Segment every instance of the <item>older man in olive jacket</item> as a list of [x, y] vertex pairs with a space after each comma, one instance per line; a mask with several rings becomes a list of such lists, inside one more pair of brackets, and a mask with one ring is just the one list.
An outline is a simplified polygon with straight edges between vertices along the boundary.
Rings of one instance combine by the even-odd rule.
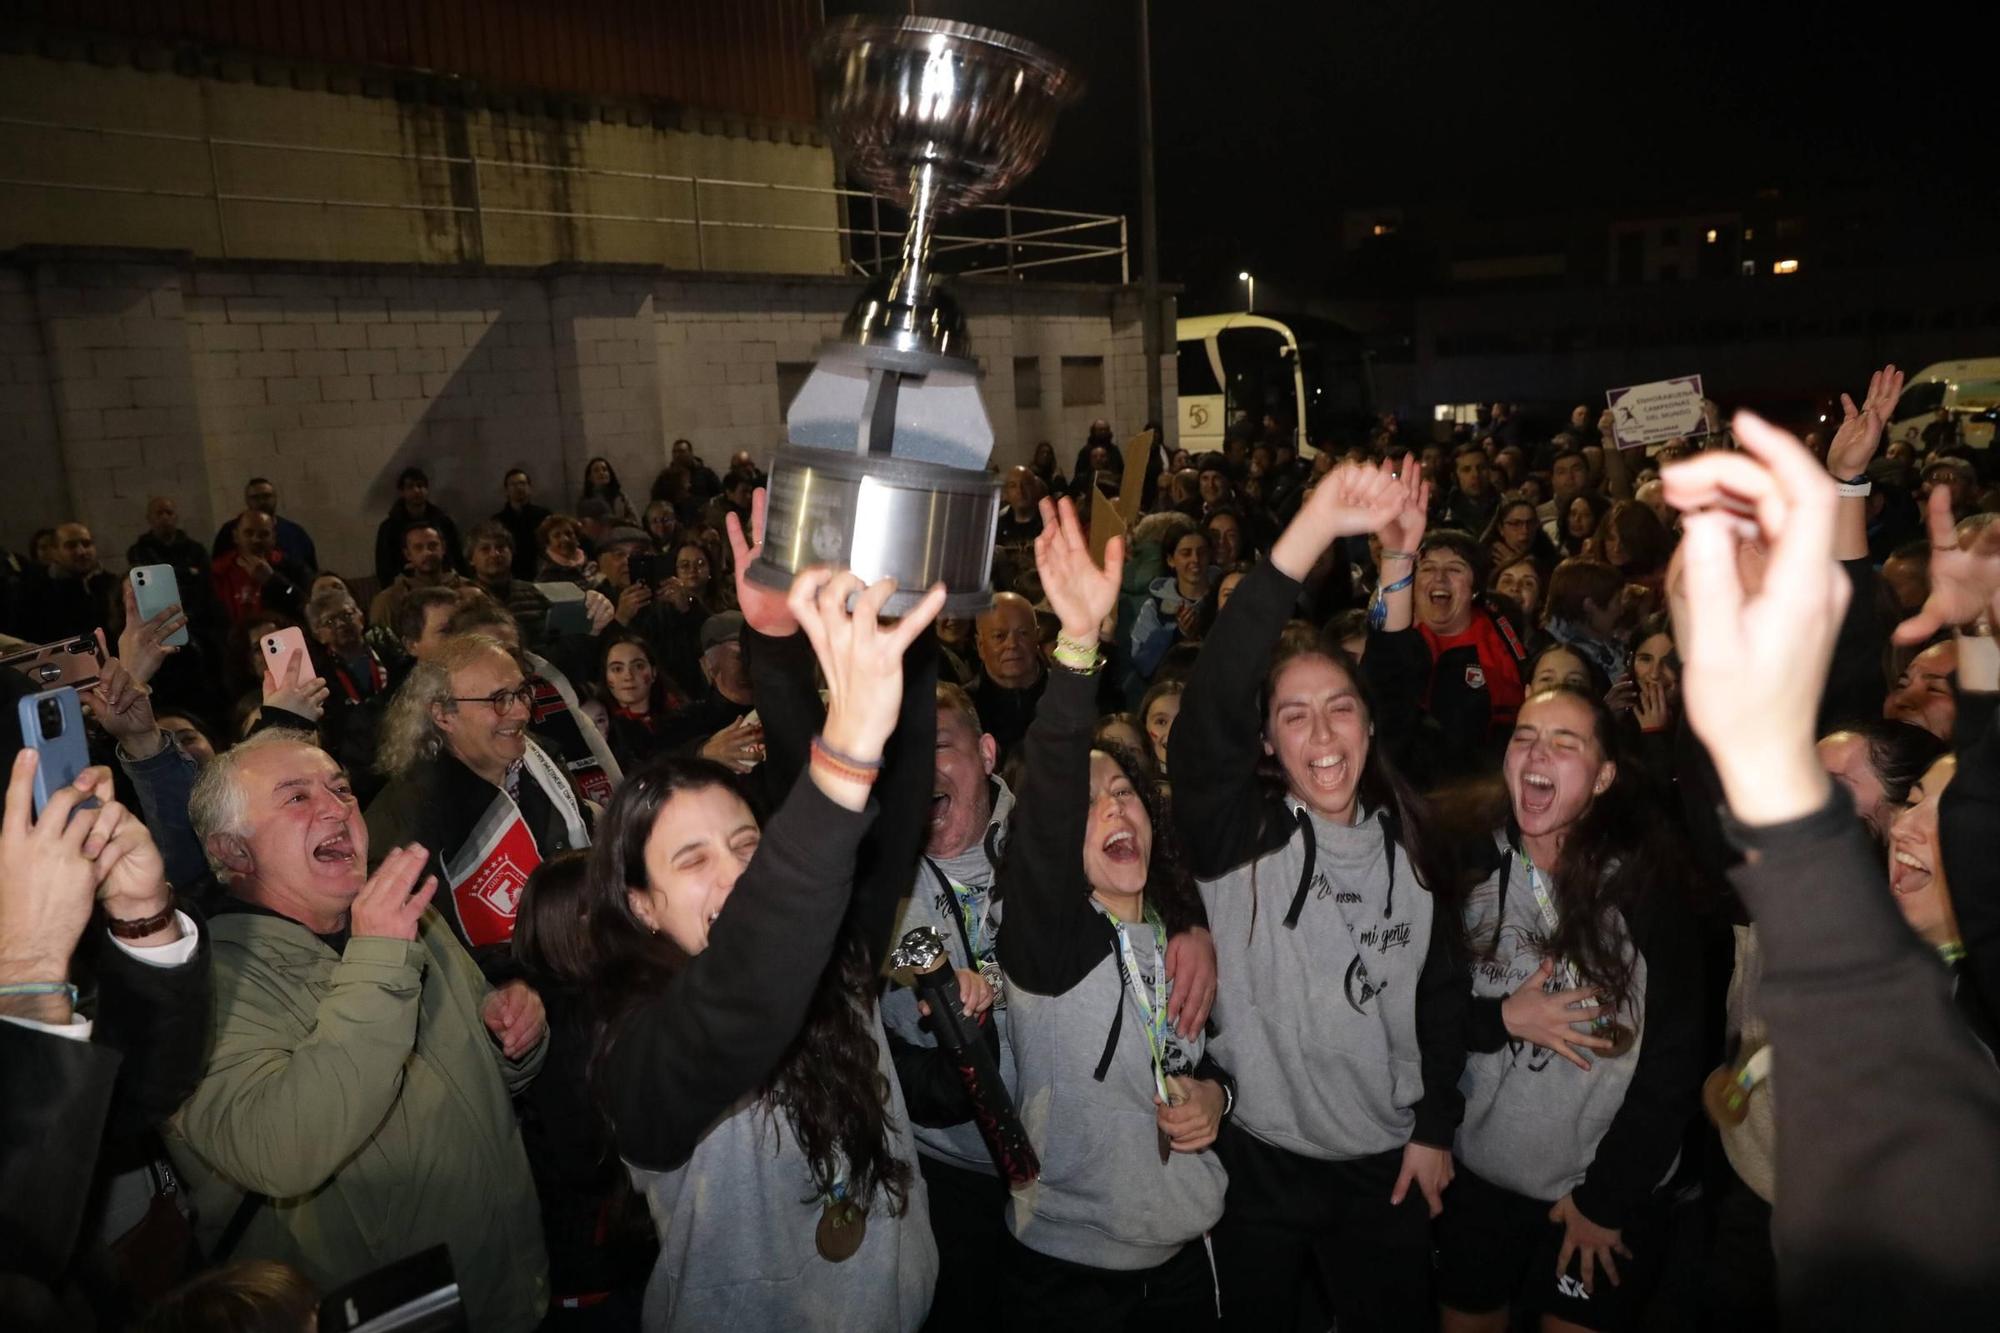
[[207, 1247], [293, 1263], [326, 1290], [441, 1242], [448, 1246], [472, 1329], [493, 1333], [535, 1329], [547, 1302], [547, 1266], [531, 1176], [510, 1106], [510, 1093], [529, 1083], [545, 1054], [546, 1028], [539, 1000], [524, 985], [492, 990], [429, 902], [436, 885], [418, 880], [429, 858], [420, 848], [395, 848], [369, 878], [367, 832], [340, 766], [300, 733], [267, 730], [223, 754], [204, 771], [190, 804], [195, 830], [230, 895], [211, 920], [215, 981], [211, 1055], [201, 1084], [170, 1124], [169, 1145], [194, 1189]]

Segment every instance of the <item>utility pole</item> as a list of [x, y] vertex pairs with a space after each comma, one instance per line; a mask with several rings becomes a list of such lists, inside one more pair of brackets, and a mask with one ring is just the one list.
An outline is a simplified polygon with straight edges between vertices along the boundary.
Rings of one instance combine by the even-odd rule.
[[1144, 325], [1148, 419], [1160, 423], [1163, 434], [1159, 444], [1166, 441], [1163, 413], [1162, 341], [1158, 233], [1150, 56], [1149, 0], [1138, 0], [1138, 65], [1142, 270], [1142, 309]]

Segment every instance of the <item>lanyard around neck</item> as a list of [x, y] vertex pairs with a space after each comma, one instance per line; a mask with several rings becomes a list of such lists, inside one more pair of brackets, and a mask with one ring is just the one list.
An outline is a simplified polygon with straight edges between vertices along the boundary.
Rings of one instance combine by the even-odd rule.
[[1106, 909], [1105, 914], [1112, 924], [1116, 935], [1121, 979], [1139, 1014], [1147, 1040], [1157, 1093], [1163, 1103], [1169, 1098], [1163, 1069], [1169, 986], [1165, 965], [1166, 942], [1163, 923], [1155, 910], [1149, 905], [1144, 908], [1144, 924], [1151, 927], [1155, 944], [1154, 963], [1154, 983], [1150, 997], [1142, 981], [1130, 940], [1127, 924]]

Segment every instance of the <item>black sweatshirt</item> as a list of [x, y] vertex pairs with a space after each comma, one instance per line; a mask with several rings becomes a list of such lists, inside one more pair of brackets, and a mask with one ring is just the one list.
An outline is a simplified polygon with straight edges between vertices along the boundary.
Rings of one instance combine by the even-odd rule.
[[1990, 1049], [2000, 1049], [2000, 932], [2000, 716], [2000, 694], [1964, 691], [1959, 694], [1955, 738], [1958, 766], [1939, 803], [1941, 864], [1966, 954], [1958, 972], [1955, 996], [1974, 1033]]
[[740, 1099], [764, 1085], [797, 1034], [833, 949], [852, 893], [855, 853], [875, 811], [852, 812], [828, 799], [805, 773], [765, 828], [761, 843], [730, 895], [728, 910], [714, 923], [707, 948], [689, 961], [669, 985], [626, 1015], [600, 1062], [600, 1082], [621, 1158], [646, 1170], [670, 1171], [685, 1163], [703, 1136]]
[[[1258, 700], [1271, 655], [1301, 586], [1266, 562], [1248, 573], [1221, 614], [1193, 670], [1169, 744], [1176, 826], [1191, 869], [1203, 885], [1218, 953], [1219, 992], [1216, 1018], [1225, 1037], [1233, 1023], [1258, 1021], [1254, 1012], [1231, 1013], [1229, 1003], [1235, 979], [1251, 966], [1248, 940], [1218, 927], [1217, 893], [1242, 891], [1265, 897], [1256, 871], [1263, 868], [1275, 894], [1274, 920], [1255, 929], [1291, 929], [1281, 922], [1294, 885], [1270, 865], [1301, 838], [1300, 825], [1283, 798], [1258, 781], [1264, 723]], [[1414, 1003], [1414, 1042], [1420, 1056], [1422, 1092], [1414, 1105], [1414, 1140], [1449, 1148], [1464, 1108], [1458, 1084], [1465, 1057], [1464, 1024], [1470, 986], [1449, 912], [1432, 912]], [[1331, 1027], [1361, 1016], [1343, 1008], [1330, 1008], [1314, 1019], [1314, 1025]], [[1252, 883], [1241, 888], [1211, 884], [1248, 866]], [[1301, 912], [1332, 914], [1334, 901], [1310, 901]], [[1234, 1070], [1240, 1086], [1249, 1091], [1255, 1071], [1246, 1067]], [[1308, 1008], [1309, 996], [1302, 990], [1282, 1001]], [[1407, 855], [1397, 855], [1396, 862], [1410, 880]]]
[[1804, 1329], [1968, 1329], [1991, 1326], [2000, 1297], [2000, 1071], [1967, 1030], [1935, 953], [1907, 928], [1886, 885], [1884, 861], [1838, 787], [1819, 812], [1781, 825], [1751, 830], [1729, 820], [1729, 832], [1746, 857], [1730, 878], [1756, 918], [1766, 960], [1760, 992], [1780, 1087], [1773, 1238], [1786, 1326]]

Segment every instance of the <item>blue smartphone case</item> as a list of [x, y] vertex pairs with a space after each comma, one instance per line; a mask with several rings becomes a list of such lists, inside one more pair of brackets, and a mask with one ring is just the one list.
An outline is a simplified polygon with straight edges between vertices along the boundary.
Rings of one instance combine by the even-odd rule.
[[[17, 700], [17, 713], [24, 744], [36, 750], [41, 757], [34, 774], [34, 813], [39, 818], [53, 794], [73, 782], [90, 765], [81, 706], [75, 688], [65, 686]], [[52, 707], [47, 720], [60, 723], [56, 735], [45, 735], [44, 711]], [[88, 804], [94, 806], [98, 802], [93, 798]]]

